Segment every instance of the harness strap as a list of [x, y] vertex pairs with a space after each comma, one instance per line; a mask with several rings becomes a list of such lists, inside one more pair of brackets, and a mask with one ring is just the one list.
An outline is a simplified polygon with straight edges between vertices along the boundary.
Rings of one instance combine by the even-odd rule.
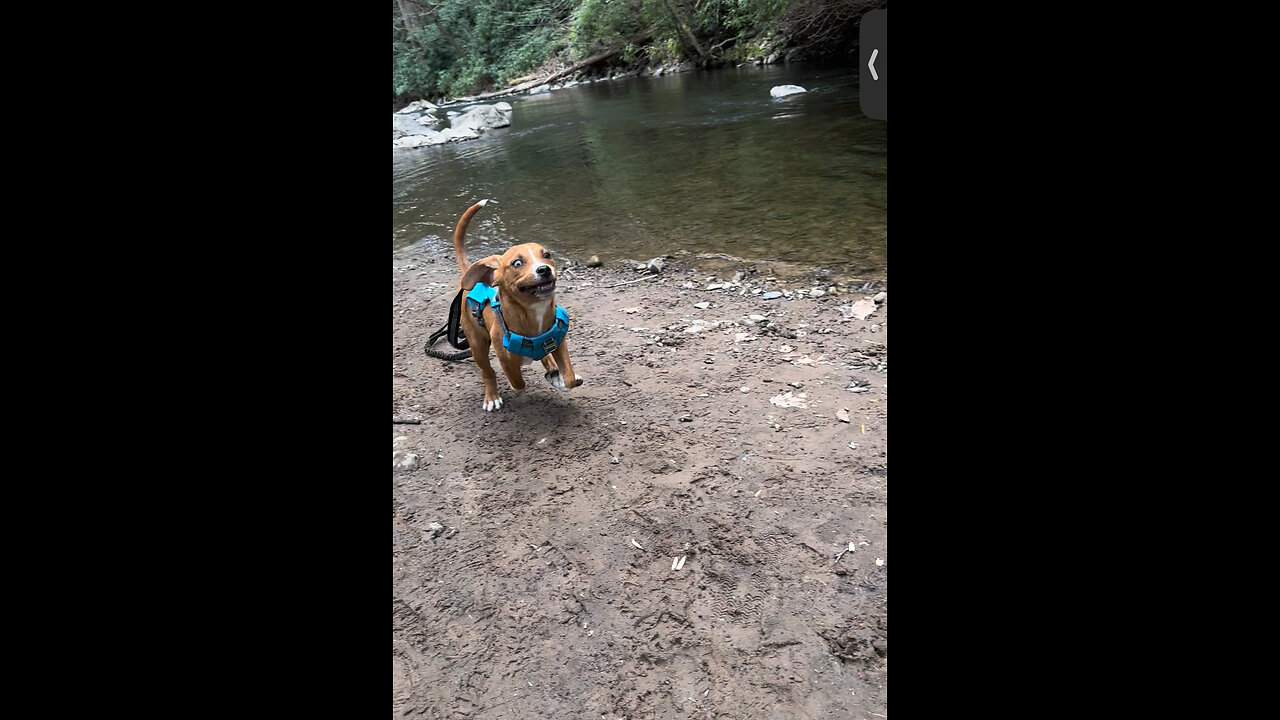
[[497, 288], [478, 282], [466, 295], [467, 304], [480, 327], [485, 327], [482, 312], [486, 303], [492, 308], [502, 333], [502, 345], [507, 350], [526, 357], [539, 360], [557, 349], [568, 331], [569, 319], [568, 313], [560, 306], [555, 306], [555, 319], [551, 327], [546, 332], [531, 338], [512, 333], [506, 325], [504, 320]]
[[461, 289], [454, 299], [450, 307], [448, 322], [446, 327], [448, 328], [448, 339], [451, 345], [459, 349], [469, 349], [469, 343], [464, 334], [460, 332], [460, 320], [462, 300], [464, 293]]

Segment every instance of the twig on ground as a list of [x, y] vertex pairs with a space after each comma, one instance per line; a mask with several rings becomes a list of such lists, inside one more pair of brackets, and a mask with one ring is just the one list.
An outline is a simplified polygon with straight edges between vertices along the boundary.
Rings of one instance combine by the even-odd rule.
[[605, 286], [595, 286], [599, 289], [608, 289], [621, 286], [643, 281], [644, 280], [660, 277], [659, 275], [647, 275], [647, 276], [633, 280], [627, 281], [613, 285]]

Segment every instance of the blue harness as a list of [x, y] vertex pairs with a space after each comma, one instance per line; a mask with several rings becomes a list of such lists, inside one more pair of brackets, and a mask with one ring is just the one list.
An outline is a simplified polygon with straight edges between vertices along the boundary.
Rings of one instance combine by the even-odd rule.
[[491, 305], [502, 331], [502, 344], [507, 351], [537, 360], [541, 359], [559, 347], [567, 333], [569, 324], [568, 312], [558, 304], [555, 308], [555, 320], [550, 330], [531, 338], [510, 332], [504, 322], [496, 288], [478, 282], [466, 295], [468, 305], [478, 324], [483, 328], [484, 324], [482, 314], [483, 307], [487, 303]]

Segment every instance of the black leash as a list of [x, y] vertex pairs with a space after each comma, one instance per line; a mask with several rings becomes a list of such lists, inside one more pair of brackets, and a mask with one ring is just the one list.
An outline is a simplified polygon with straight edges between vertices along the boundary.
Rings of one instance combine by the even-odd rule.
[[[468, 342], [464, 334], [460, 333], [460, 321], [461, 305], [464, 291], [460, 290], [456, 296], [450, 308], [448, 322], [430, 336], [424, 350], [427, 355], [439, 359], [453, 361], [459, 361], [472, 357]], [[440, 337], [446, 335], [450, 344], [462, 351], [455, 353], [447, 353], [437, 350], [432, 347]]]

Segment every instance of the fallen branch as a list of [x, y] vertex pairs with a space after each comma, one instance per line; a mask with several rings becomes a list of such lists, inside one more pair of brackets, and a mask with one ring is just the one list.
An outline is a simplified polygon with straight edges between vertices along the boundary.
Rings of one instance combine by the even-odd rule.
[[595, 286], [599, 289], [609, 289], [635, 283], [654, 278], [661, 277], [658, 275], [648, 275], [637, 279], [628, 281], [627, 281], [613, 285], [605, 286]]
[[549, 83], [590, 66], [617, 56], [622, 53], [622, 48], [616, 48], [596, 55], [581, 61], [566, 69], [539, 80], [534, 80], [503, 90], [494, 91], [475, 96], [469, 100], [477, 101], [505, 95], [516, 94]]

